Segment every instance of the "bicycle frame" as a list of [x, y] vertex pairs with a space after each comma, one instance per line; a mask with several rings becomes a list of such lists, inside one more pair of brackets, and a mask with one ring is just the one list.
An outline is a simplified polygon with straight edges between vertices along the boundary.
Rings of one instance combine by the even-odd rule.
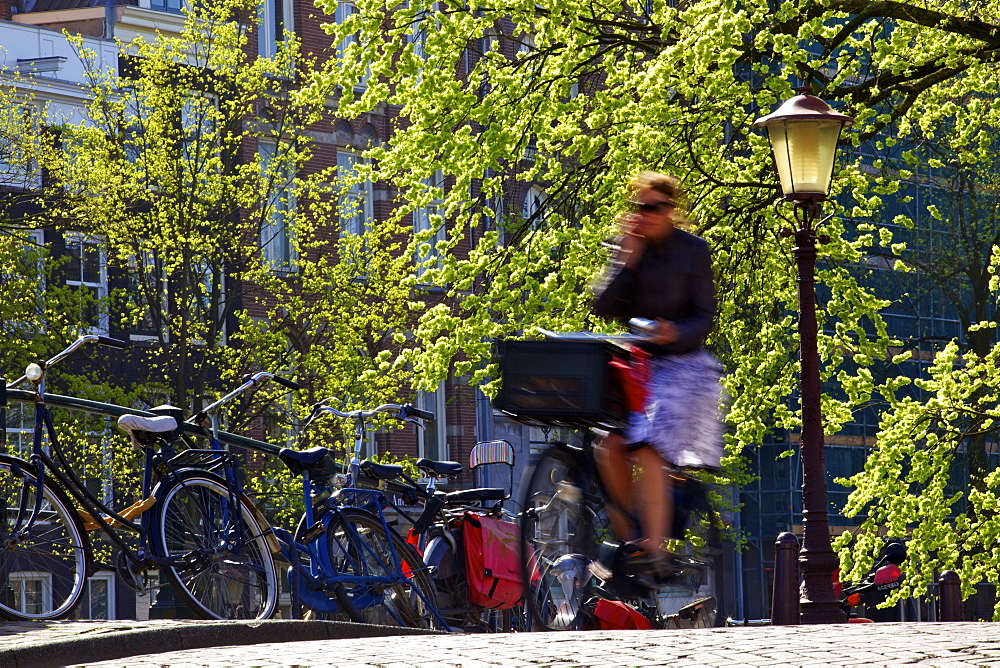
[[[430, 415], [409, 407], [387, 404], [370, 411], [341, 412], [326, 406], [314, 407], [314, 416], [320, 412], [328, 412], [341, 417], [352, 419], [355, 427], [354, 444], [349, 461], [345, 465], [346, 474], [337, 474], [335, 484], [338, 488], [324, 501], [317, 520], [313, 501], [315, 488], [308, 470], [302, 471], [306, 535], [315, 537], [328, 531], [332, 523], [346, 509], [359, 510], [377, 519], [383, 535], [387, 537], [393, 532], [386, 519], [383, 509], [390, 505], [382, 489], [369, 489], [358, 486], [361, 462], [360, 456], [369, 419], [377, 414], [392, 411], [404, 420], [415, 421], [414, 417]], [[392, 564], [384, 564], [385, 575], [368, 574], [370, 569], [366, 557], [359, 560], [363, 575], [339, 573], [331, 562], [324, 545], [317, 545], [317, 539], [304, 544], [296, 541], [285, 532], [281, 532], [282, 552], [312, 586], [297, 594], [315, 610], [328, 613], [343, 612], [336, 602], [318, 590], [323, 586], [341, 584], [386, 586], [405, 583], [408, 577], [402, 558], [390, 539], [385, 542]], [[374, 552], [366, 542], [360, 539], [350, 523], [343, 521], [342, 525], [349, 533], [348, 542], [366, 550], [366, 556], [379, 564], [383, 558]], [[382, 598], [371, 592], [351, 600], [357, 610], [384, 604]], [[418, 587], [416, 591], [442, 628], [449, 628], [435, 604]], [[303, 571], [299, 554], [309, 554], [309, 571]], [[404, 623], [390, 608], [388, 611], [398, 623]], [[293, 585], [293, 591], [300, 588], [297, 580]]]
[[[40, 375], [31, 394], [31, 399], [35, 405], [32, 450], [28, 460], [36, 470], [34, 507], [25, 519], [25, 508], [19, 507], [15, 526], [19, 530], [31, 530], [41, 512], [42, 490], [48, 475], [85, 511], [114, 545], [120, 549], [128, 561], [142, 565], [175, 565], [176, 560], [153, 560], [148, 553], [149, 536], [146, 524], [141, 519], [136, 523], [111, 509], [86, 488], [73, 471], [63, 453], [45, 397], [45, 370], [86, 343], [95, 341], [115, 347], [124, 347], [123, 343], [102, 336], [86, 335], [80, 337], [64, 350], [40, 365]], [[144, 452], [144, 470], [141, 494], [143, 499], [149, 498], [152, 490], [155, 451], [148, 446]], [[117, 525], [139, 534], [138, 547], [134, 550], [114, 529]], [[47, 454], [42, 444], [43, 433], [47, 436], [58, 463]], [[13, 388], [30, 378], [27, 373], [7, 386]]]

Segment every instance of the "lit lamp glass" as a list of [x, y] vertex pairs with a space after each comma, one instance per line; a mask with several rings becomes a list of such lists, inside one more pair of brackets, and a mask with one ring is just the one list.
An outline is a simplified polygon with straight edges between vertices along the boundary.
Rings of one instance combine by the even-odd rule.
[[37, 382], [43, 377], [43, 370], [41, 366], [36, 363], [31, 363], [26, 367], [25, 376], [30, 382]]
[[783, 194], [786, 199], [797, 201], [825, 199], [829, 191], [837, 145], [842, 128], [853, 124], [853, 119], [832, 109], [820, 99], [809, 95], [799, 95], [786, 102], [776, 111], [755, 121], [754, 127], [763, 127], [767, 129]]

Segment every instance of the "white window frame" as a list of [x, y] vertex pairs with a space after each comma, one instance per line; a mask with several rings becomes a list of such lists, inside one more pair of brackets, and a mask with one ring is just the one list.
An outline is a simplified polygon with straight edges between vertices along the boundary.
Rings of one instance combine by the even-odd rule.
[[[447, 239], [447, 231], [443, 218], [443, 189], [442, 197], [432, 200], [427, 206], [417, 208], [412, 212], [414, 237], [433, 229], [432, 235], [425, 241], [420, 243], [414, 250], [414, 262], [418, 279], [424, 276], [429, 269], [442, 266], [437, 244]], [[442, 170], [437, 170], [433, 176], [424, 180], [425, 186], [443, 188], [444, 184], [444, 179]], [[426, 252], [422, 252], [423, 244], [428, 244]]]
[[[220, 294], [216, 312], [210, 316], [217, 320], [221, 320], [223, 313], [224, 313], [227, 299], [226, 282], [226, 276], [223, 272], [220, 278]], [[207, 281], [214, 278], [211, 268], [204, 263], [197, 263], [195, 269], [202, 270], [206, 279], [201, 282], [202, 286], [210, 288]], [[220, 333], [219, 345], [224, 345], [227, 340], [227, 331], [225, 321], [221, 321], [219, 329]], [[190, 342], [196, 345], [206, 345], [205, 341], [201, 339], [192, 339]]]
[[275, 160], [284, 162], [281, 156], [276, 156], [278, 145], [272, 142], [259, 142], [258, 153], [265, 183], [270, 182], [269, 200], [267, 204], [268, 216], [261, 222], [260, 241], [263, 262], [272, 272], [281, 274], [292, 273], [298, 270], [298, 255], [293, 241], [294, 229], [294, 213], [297, 203], [292, 185], [295, 177], [295, 171], [293, 165], [281, 164], [272, 170], [270, 166]]
[[[46, 290], [44, 234], [42, 230], [31, 230], [26, 232], [21, 248], [24, 274], [19, 274], [16, 269], [10, 273], [0, 271], [0, 281], [28, 279], [36, 280], [36, 288], [40, 294]], [[14, 230], [12, 231], [0, 231], [0, 242], [8, 246], [15, 241], [19, 243], [22, 241], [17, 236], [20, 231]], [[11, 331], [18, 325], [23, 325], [26, 332], [30, 331], [34, 332], [37, 328], [37, 323], [30, 319], [27, 321], [7, 323], [11, 326]], [[28, 255], [36, 252], [38, 257], [32, 258]], [[40, 309], [35, 315], [42, 315]], [[33, 271], [33, 275], [28, 274]]]
[[[374, 201], [372, 183], [368, 180], [358, 183], [353, 183], [346, 193], [341, 194], [338, 201], [338, 215], [340, 219], [340, 228], [341, 234], [350, 234], [359, 236], [370, 230], [374, 219]], [[337, 162], [338, 180], [351, 175], [355, 172], [355, 164], [367, 164], [368, 159], [350, 151], [338, 149], [337, 154]], [[345, 213], [352, 214], [345, 217]]]
[[[292, 0], [262, 0], [259, 10], [260, 22], [258, 26], [258, 55], [263, 58], [272, 58], [278, 53], [278, 44], [288, 41], [289, 35], [294, 34], [294, 9]], [[279, 35], [278, 23], [279, 18], [281, 23]]]
[[[434, 391], [418, 391], [416, 397], [416, 407], [433, 412], [435, 416], [435, 421], [425, 424], [425, 429], [417, 429], [417, 445], [418, 457], [424, 457], [435, 460], [448, 460], [450, 455], [450, 449], [447, 439], [447, 427], [446, 394], [443, 380]], [[432, 434], [437, 439], [437, 452], [429, 452], [428, 433]]]
[[[150, 250], [142, 250], [139, 256], [133, 255], [129, 258], [127, 271], [130, 275], [142, 272], [151, 274], [156, 271], [156, 265], [154, 251]], [[160, 272], [158, 290], [162, 314], [168, 315], [169, 298], [167, 276], [165, 268], [161, 268]], [[130, 333], [130, 340], [137, 341], [158, 341], [162, 335], [165, 341], [169, 339], [169, 330], [155, 334], [148, 334]], [[151, 330], [155, 329], [155, 324], [150, 322], [148, 328], [143, 326], [143, 329]], [[148, 304], [145, 308], [149, 309]]]
[[[5, 452], [28, 460], [32, 452], [34, 435], [34, 405], [23, 402], [11, 402], [4, 413], [6, 422], [5, 429], [6, 438], [5, 445]], [[13, 422], [15, 411], [16, 406], [17, 423]]]
[[[355, 2], [352, 0], [338, 0], [334, 12], [334, 21], [337, 25], [341, 25], [346, 22], [349, 17], [358, 12]], [[343, 54], [351, 44], [357, 42], [358, 38], [356, 34], [352, 34], [347, 36], [338, 43], [336, 47], [336, 57], [338, 60], [343, 58]], [[367, 81], [370, 75], [370, 68], [366, 68], [365, 73], [360, 81], [355, 84], [354, 88], [363, 90], [367, 85]]]
[[543, 189], [536, 185], [531, 185], [525, 196], [522, 207], [522, 220], [527, 221], [533, 215], [539, 211], [547, 200], [547, 196]]
[[52, 610], [52, 576], [51, 572], [31, 571], [14, 571], [9, 574], [8, 582], [18, 602], [17, 609], [29, 612], [26, 602], [26, 591], [25, 586], [28, 582], [37, 580], [41, 582], [41, 608], [37, 611]]
[[174, 14], [181, 14], [185, 8], [189, 7], [187, 0], [179, 0], [179, 8], [174, 8], [169, 6], [171, 0], [155, 0], [158, 6], [153, 6], [153, 0], [149, 0], [149, 8], [155, 11], [161, 11]]
[[[89, 328], [89, 334], [108, 334], [108, 317], [103, 302], [108, 294], [107, 265], [106, 250], [103, 241], [100, 237], [77, 232], [67, 232], [64, 238], [67, 254], [72, 255], [70, 248], [71, 244], [76, 245], [80, 250], [80, 255], [76, 257], [80, 263], [80, 274], [78, 278], [72, 278], [67, 275], [65, 284], [72, 287], [92, 289], [97, 297], [98, 321], [95, 325]], [[98, 254], [98, 281], [85, 280], [84, 269], [84, 250], [88, 246], [94, 248]]]
[[[79, 615], [81, 619], [103, 619], [112, 620], [117, 619], [117, 615], [115, 602], [116, 596], [116, 584], [114, 572], [100, 572], [87, 579], [79, 606]], [[104, 582], [105, 586], [107, 617], [93, 617], [93, 589], [92, 585], [95, 581]]]
[[[31, 160], [28, 164], [16, 166], [8, 162], [0, 161], [0, 185], [27, 190], [39, 189], [42, 185], [41, 172], [37, 163]], [[33, 105], [27, 104], [20, 107], [23, 117], [24, 125], [21, 129], [30, 133], [26, 140], [29, 144], [37, 140], [39, 129], [39, 110]], [[10, 115], [14, 114], [16, 110], [10, 110]]]

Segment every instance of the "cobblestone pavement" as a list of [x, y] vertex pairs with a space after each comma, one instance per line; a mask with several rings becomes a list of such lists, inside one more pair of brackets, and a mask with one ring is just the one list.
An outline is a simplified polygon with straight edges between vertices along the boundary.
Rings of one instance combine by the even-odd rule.
[[[759, 666], [879, 666], [913, 664], [940, 666], [1000, 666], [1000, 625], [988, 623], [902, 623], [823, 625], [788, 627], [739, 627], [697, 630], [649, 631], [608, 631], [482, 635], [421, 635], [356, 638], [358, 632], [378, 634], [386, 631], [362, 625], [343, 625], [329, 630], [299, 622], [267, 622], [255, 625], [223, 622], [214, 625], [201, 622], [94, 623], [65, 623], [18, 631], [13, 624], [0, 629], [0, 666], [41, 666], [26, 654], [4, 652], [10, 642], [29, 648], [44, 647], [45, 641], [58, 643], [60, 637], [134, 637], [143, 633], [173, 633], [176, 639], [163, 644], [143, 643], [141, 651], [174, 649], [163, 653], [124, 652], [119, 644], [119, 658], [108, 657], [83, 663], [81, 654], [72, 665], [189, 668], [207, 666], [329, 666], [393, 668], [407, 666], [449, 667], [502, 666]], [[218, 646], [182, 649], [176, 634], [198, 628], [218, 641]], [[248, 637], [239, 637], [238, 631], [252, 627], [257, 630]], [[328, 639], [304, 639], [311, 635], [325, 635]]]
[[[392, 634], [395, 642], [405, 641], [407, 635], [426, 635], [433, 632], [411, 629], [398, 629], [346, 622], [273, 620], [240, 622], [226, 621], [176, 620], [122, 621], [0, 622], [0, 668], [41, 668], [107, 661], [112, 665], [125, 665], [125, 658], [156, 652], [169, 652], [260, 643], [291, 643], [337, 639], [357, 640]], [[282, 645], [275, 644], [274, 656], [281, 656]]]

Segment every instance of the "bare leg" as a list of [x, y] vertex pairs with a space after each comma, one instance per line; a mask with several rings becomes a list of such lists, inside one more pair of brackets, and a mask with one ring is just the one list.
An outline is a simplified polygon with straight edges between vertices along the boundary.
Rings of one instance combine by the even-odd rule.
[[662, 549], [663, 540], [671, 535], [669, 528], [673, 520], [673, 499], [671, 478], [664, 469], [665, 462], [653, 447], [644, 447], [631, 454], [637, 458], [640, 469], [637, 485], [639, 494], [642, 500], [639, 510], [641, 520], [643, 537], [643, 547], [647, 549]]
[[595, 450], [596, 459], [603, 483], [613, 503], [608, 508], [612, 529], [621, 540], [631, 539], [632, 528], [630, 519], [624, 514], [632, 510], [632, 476], [633, 466], [622, 435], [615, 433], [610, 433]]

